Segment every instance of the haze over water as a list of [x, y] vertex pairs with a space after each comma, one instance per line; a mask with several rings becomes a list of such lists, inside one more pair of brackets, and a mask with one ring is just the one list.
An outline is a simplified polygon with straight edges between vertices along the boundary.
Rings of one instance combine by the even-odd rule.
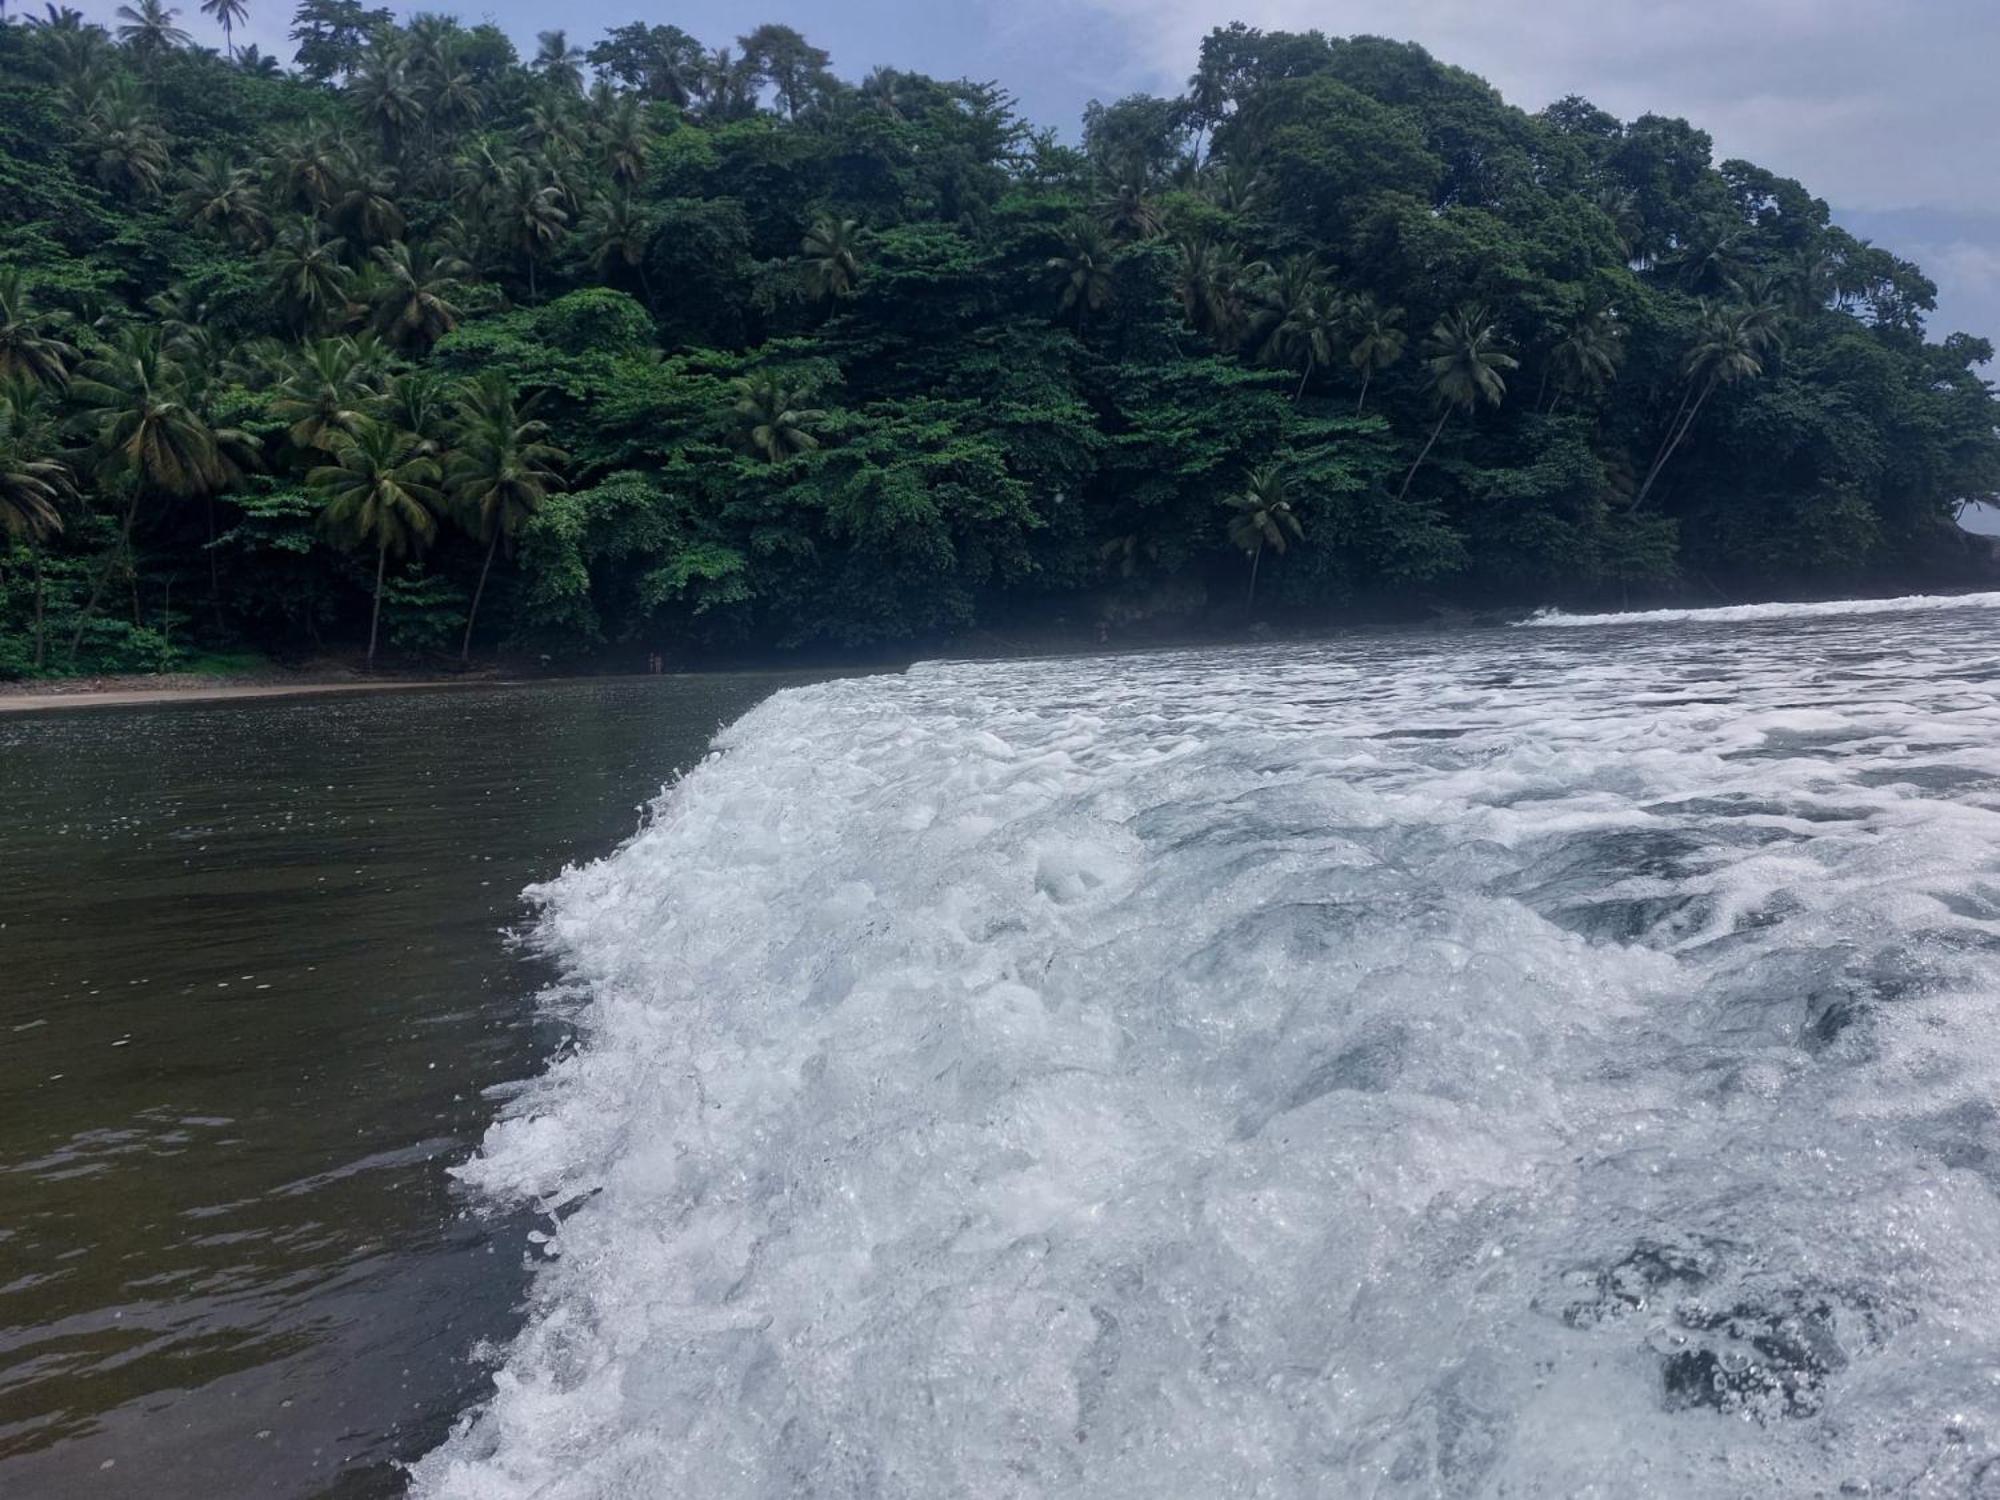
[[942, 665], [783, 692], [738, 721], [622, 851], [543, 887], [542, 940], [570, 977], [552, 1001], [582, 1041], [510, 1108], [464, 1176], [500, 1204], [532, 1204], [547, 1235], [527, 1330], [506, 1354], [493, 1400], [416, 1470], [416, 1493], [484, 1500], [659, 1495], [1764, 1495], [2000, 1492], [2000, 596], [1849, 610], [1811, 607], [1095, 660]]

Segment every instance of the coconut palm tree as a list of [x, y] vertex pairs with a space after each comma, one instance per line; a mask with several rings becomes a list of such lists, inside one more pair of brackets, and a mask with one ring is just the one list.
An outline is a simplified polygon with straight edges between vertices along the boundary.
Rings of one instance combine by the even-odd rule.
[[1777, 331], [1765, 308], [1722, 308], [1703, 302], [1698, 334], [1683, 363], [1688, 382], [1681, 406], [1663, 444], [1631, 505], [1634, 511], [1644, 505], [1660, 475], [1688, 433], [1709, 398], [1718, 388], [1754, 378], [1763, 372], [1763, 355], [1777, 341]]
[[330, 217], [348, 243], [358, 246], [378, 245], [401, 238], [406, 228], [405, 217], [395, 198], [393, 181], [383, 172], [366, 170], [357, 165], [342, 180], [329, 207]]
[[638, 187], [645, 179], [650, 151], [650, 134], [641, 102], [636, 95], [624, 95], [612, 106], [601, 127], [602, 165], [615, 186], [628, 191]]
[[397, 241], [372, 253], [383, 279], [383, 289], [374, 302], [374, 326], [397, 347], [425, 350], [457, 325], [459, 310], [451, 299], [459, 295], [471, 268], [454, 255], [437, 255]]
[[92, 161], [92, 171], [100, 184], [113, 191], [148, 199], [159, 194], [170, 162], [167, 139], [136, 81], [128, 76], [113, 77], [94, 93], [85, 115], [80, 138]]
[[36, 386], [61, 386], [66, 382], [68, 366], [76, 359], [76, 350], [53, 332], [55, 316], [37, 308], [19, 266], [0, 266], [0, 380], [28, 382]]
[[536, 266], [560, 241], [570, 216], [560, 203], [561, 188], [546, 179], [535, 163], [525, 156], [510, 159], [499, 184], [497, 216], [507, 243], [521, 255], [525, 263], [531, 301], [537, 298]]
[[266, 257], [267, 276], [274, 295], [289, 311], [296, 326], [306, 330], [320, 326], [344, 306], [351, 274], [341, 259], [346, 242], [338, 237], [324, 238], [318, 221], [302, 217], [281, 230]]
[[183, 187], [177, 203], [183, 221], [221, 233], [238, 244], [253, 248], [259, 247], [268, 239], [270, 223], [254, 173], [249, 168], [238, 166], [219, 150], [200, 153], [183, 175]]
[[276, 57], [263, 52], [253, 44], [244, 49], [237, 55], [236, 64], [240, 71], [254, 77], [274, 79], [282, 75], [282, 65]]
[[66, 464], [50, 456], [56, 450], [53, 424], [42, 411], [42, 390], [24, 380], [12, 380], [0, 386], [0, 535], [29, 549], [34, 577], [33, 665], [40, 669], [46, 657], [45, 600], [41, 543], [62, 529], [61, 505], [75, 495], [74, 477]]
[[1361, 375], [1361, 385], [1355, 410], [1358, 417], [1364, 410], [1366, 398], [1373, 376], [1399, 362], [1405, 353], [1407, 337], [1401, 326], [1403, 308], [1383, 307], [1372, 294], [1362, 293], [1348, 299], [1346, 325], [1349, 364]]
[[1289, 257], [1259, 290], [1255, 324], [1262, 337], [1258, 355], [1265, 363], [1302, 366], [1302, 377], [1294, 397], [1301, 400], [1314, 369], [1333, 362], [1342, 322], [1342, 306], [1338, 295], [1326, 284], [1323, 273], [1312, 256]]
[[121, 331], [114, 346], [84, 364], [70, 383], [71, 398], [84, 409], [78, 423], [92, 438], [97, 452], [100, 483], [122, 487], [126, 500], [118, 543], [99, 572], [68, 649], [73, 660], [115, 564], [130, 554], [133, 527], [142, 500], [151, 495], [190, 499], [222, 489], [235, 473], [214, 432], [189, 400], [185, 375], [165, 351], [158, 329], [130, 328]]
[[1152, 238], [1161, 232], [1162, 222], [1149, 177], [1143, 166], [1136, 163], [1129, 163], [1102, 181], [1095, 205], [1095, 215], [1106, 231], [1116, 237], [1132, 240]]
[[629, 192], [611, 194], [599, 193], [591, 202], [576, 228], [594, 274], [601, 280], [614, 281], [619, 270], [635, 275], [646, 302], [652, 302], [651, 286], [645, 263], [656, 228], [654, 217], [642, 202], [635, 201]]
[[1406, 475], [1396, 498], [1400, 503], [1450, 417], [1456, 412], [1473, 412], [1481, 402], [1496, 407], [1504, 397], [1506, 384], [1503, 372], [1518, 368], [1518, 362], [1504, 350], [1498, 330], [1483, 307], [1470, 304], [1437, 321], [1425, 346], [1425, 363], [1432, 395], [1440, 414], [1426, 442]]
[[822, 299], [836, 299], [851, 295], [860, 277], [861, 267], [859, 251], [861, 231], [857, 221], [822, 214], [813, 224], [802, 242], [803, 260], [807, 285], [813, 296]]
[[1220, 348], [1229, 349], [1242, 342], [1247, 317], [1240, 286], [1245, 271], [1239, 254], [1231, 247], [1202, 239], [1181, 241], [1175, 273], [1175, 288], [1189, 323]]
[[359, 119], [378, 133], [383, 155], [392, 160], [399, 156], [404, 142], [421, 124], [427, 112], [419, 85], [411, 76], [402, 58], [394, 55], [376, 55], [353, 74], [345, 89]]
[[1247, 476], [1244, 490], [1225, 499], [1224, 503], [1231, 513], [1226, 532], [1231, 543], [1244, 551], [1250, 562], [1248, 607], [1253, 607], [1262, 553], [1268, 545], [1282, 555], [1288, 548], [1288, 539], [1303, 539], [1303, 528], [1289, 501], [1287, 476], [1280, 466], [1273, 464], [1257, 467]]
[[20, 381], [0, 388], [0, 533], [10, 541], [36, 544], [62, 529], [61, 504], [74, 494], [73, 477], [67, 465], [52, 456], [54, 437], [48, 421], [39, 411], [39, 389]]
[[142, 57], [151, 57], [191, 45], [190, 34], [173, 24], [180, 11], [164, 5], [163, 0], [138, 0], [137, 5], [120, 4], [115, 13], [121, 24], [115, 29], [120, 42]]
[[435, 460], [417, 452], [417, 439], [387, 423], [365, 422], [352, 434], [342, 433], [333, 451], [334, 462], [311, 469], [306, 481], [323, 499], [322, 523], [332, 535], [362, 547], [373, 546], [377, 555], [366, 666], [372, 672], [376, 660], [383, 586], [388, 558], [419, 557], [435, 537], [440, 496], [436, 486], [440, 471]]
[[1073, 315], [1080, 331], [1089, 315], [1107, 308], [1113, 296], [1111, 269], [1114, 253], [1095, 224], [1085, 220], [1076, 220], [1064, 234], [1062, 252], [1045, 261], [1046, 268], [1057, 280], [1060, 289], [1058, 314]]
[[1613, 310], [1599, 305], [1585, 312], [1551, 350], [1543, 375], [1544, 387], [1552, 380], [1557, 390], [1547, 409], [1553, 411], [1564, 395], [1581, 395], [1601, 390], [1615, 379], [1623, 353], [1624, 326]]
[[584, 53], [569, 45], [564, 30], [557, 29], [537, 33], [538, 50], [529, 67], [562, 93], [572, 95], [582, 93]]
[[808, 430], [810, 425], [824, 419], [826, 412], [801, 405], [810, 396], [804, 391], [787, 387], [773, 374], [765, 372], [731, 382], [736, 396], [734, 411], [742, 425], [745, 444], [770, 464], [819, 448], [819, 439]]
[[262, 165], [272, 201], [312, 212], [324, 211], [350, 169], [352, 151], [338, 131], [302, 129], [277, 136]]
[[548, 428], [530, 415], [530, 406], [517, 403], [506, 377], [490, 372], [467, 390], [459, 403], [454, 431], [454, 450], [445, 467], [445, 477], [466, 529], [487, 547], [467, 620], [461, 655], [462, 662], [469, 662], [470, 645], [483, 593], [496, 552], [504, 546], [510, 554], [516, 535], [539, 511], [548, 494], [561, 483], [555, 467], [568, 456], [545, 441]]
[[233, 61], [236, 56], [233, 41], [233, 27], [247, 19], [248, 12], [245, 0], [202, 0], [198, 8], [217, 22], [225, 33], [225, 51]]
[[371, 342], [342, 336], [320, 339], [298, 349], [270, 404], [271, 416], [288, 423], [287, 440], [297, 449], [334, 452], [342, 440], [356, 435], [369, 423], [379, 389]]

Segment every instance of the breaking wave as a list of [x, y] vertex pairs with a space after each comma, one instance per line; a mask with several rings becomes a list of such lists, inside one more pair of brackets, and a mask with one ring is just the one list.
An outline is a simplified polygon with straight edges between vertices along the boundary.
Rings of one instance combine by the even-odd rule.
[[1590, 614], [1570, 614], [1546, 608], [1518, 624], [1529, 628], [1566, 628], [1645, 624], [1718, 624], [1931, 611], [2000, 608], [2000, 591], [1951, 595], [1914, 595], [1874, 599], [1859, 599], [1793, 603], [1767, 603], [1688, 609], [1668, 609]]
[[494, 1393], [413, 1476], [420, 1497], [889, 1496], [1702, 1496], [2000, 1493], [2000, 651], [1969, 617], [1896, 624], [1803, 612], [1790, 632], [1520, 633], [1060, 662], [942, 665], [782, 693], [730, 728], [621, 852], [542, 888], [542, 937], [564, 963], [581, 1041], [494, 1126], [466, 1180], [551, 1220], [526, 1328], [496, 1368]]

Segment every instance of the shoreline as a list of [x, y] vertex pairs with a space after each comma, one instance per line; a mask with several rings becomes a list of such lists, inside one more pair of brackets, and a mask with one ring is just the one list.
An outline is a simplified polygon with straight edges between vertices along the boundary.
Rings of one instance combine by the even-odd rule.
[[316, 679], [288, 682], [219, 680], [213, 684], [145, 684], [143, 679], [117, 681], [117, 685], [72, 689], [0, 690], [0, 714], [157, 705], [171, 703], [221, 702], [346, 694], [511, 685], [520, 679], [425, 679], [366, 681]]

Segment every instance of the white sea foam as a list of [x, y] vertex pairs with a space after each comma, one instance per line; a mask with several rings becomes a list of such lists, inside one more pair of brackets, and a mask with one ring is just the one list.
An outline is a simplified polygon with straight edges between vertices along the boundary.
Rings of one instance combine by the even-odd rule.
[[581, 997], [582, 1042], [495, 1125], [467, 1180], [562, 1219], [492, 1399], [415, 1470], [419, 1497], [1038, 1496], [1958, 1496], [2000, 1488], [2000, 660], [1979, 620], [1802, 619], [1795, 631], [1517, 634], [1052, 663], [940, 666], [780, 694], [734, 726], [625, 849], [546, 888], [544, 932]]
[[1574, 615], [1553, 609], [1543, 610], [1517, 624], [1532, 628], [1565, 628], [1645, 624], [1726, 624], [1765, 621], [1948, 610], [2000, 608], [2000, 591], [1951, 595], [1913, 595], [1884, 598], [1721, 606], [1693, 609], [1666, 609]]

